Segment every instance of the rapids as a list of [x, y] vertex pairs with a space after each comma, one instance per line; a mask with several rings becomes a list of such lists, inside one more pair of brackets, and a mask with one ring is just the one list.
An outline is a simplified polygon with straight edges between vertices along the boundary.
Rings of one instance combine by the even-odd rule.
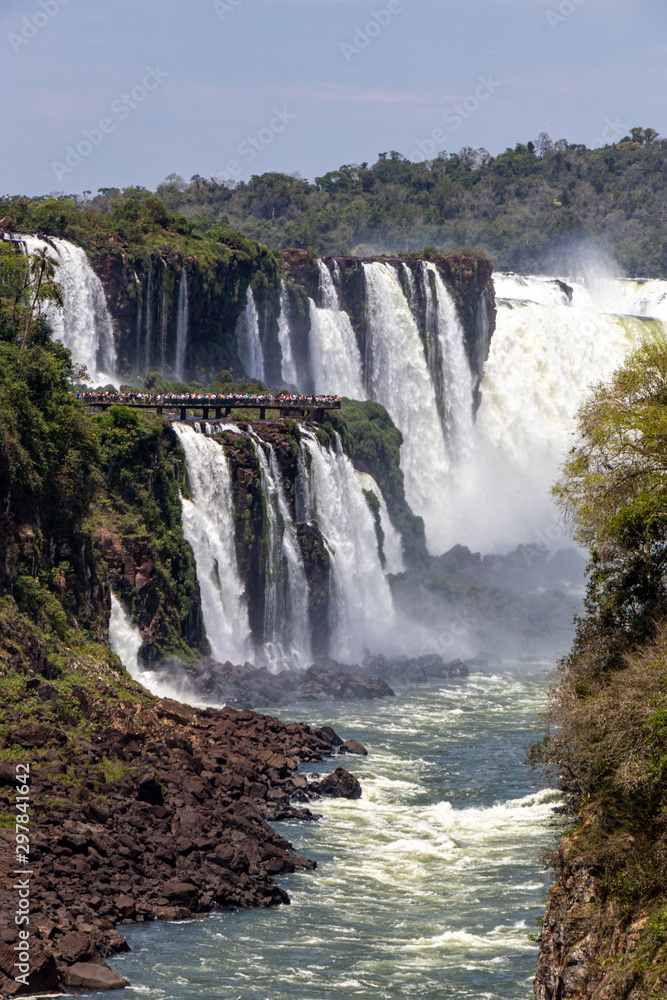
[[[551, 791], [536, 791], [522, 764], [525, 746], [543, 698], [545, 664], [514, 664], [492, 673], [474, 674], [463, 682], [433, 682], [399, 691], [397, 698], [361, 705], [302, 705], [280, 713], [287, 719], [307, 719], [314, 725], [330, 724], [343, 736], [362, 740], [370, 756], [347, 758], [342, 762], [360, 776], [364, 795], [359, 801], [325, 800], [313, 807], [324, 815], [318, 823], [283, 825], [278, 830], [318, 864], [317, 871], [280, 878], [293, 904], [270, 911], [238, 911], [175, 924], [124, 926], [132, 951], [110, 961], [146, 1000], [185, 1000], [191, 998], [249, 1000], [350, 1000], [400, 1000], [409, 996], [425, 1000], [529, 1000], [536, 952], [536, 921], [543, 909], [545, 874], [536, 860], [539, 849], [553, 841], [549, 821], [558, 796]], [[331, 771], [338, 762], [332, 759], [304, 770]]]

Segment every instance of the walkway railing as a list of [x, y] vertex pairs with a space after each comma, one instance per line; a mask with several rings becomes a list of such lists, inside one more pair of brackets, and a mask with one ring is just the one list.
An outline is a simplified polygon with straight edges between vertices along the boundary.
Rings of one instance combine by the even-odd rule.
[[267, 394], [256, 395], [198, 396], [183, 394], [110, 393], [75, 393], [86, 405], [103, 410], [119, 404], [126, 407], [156, 410], [160, 414], [170, 411], [180, 411], [180, 420], [187, 420], [187, 411], [202, 410], [202, 419], [217, 419], [228, 418], [233, 410], [244, 409], [259, 410], [259, 420], [265, 420], [267, 410], [277, 410], [284, 416], [308, 418], [313, 422], [323, 423], [327, 411], [341, 409], [341, 398], [336, 396], [298, 395], [286, 395], [274, 396]]

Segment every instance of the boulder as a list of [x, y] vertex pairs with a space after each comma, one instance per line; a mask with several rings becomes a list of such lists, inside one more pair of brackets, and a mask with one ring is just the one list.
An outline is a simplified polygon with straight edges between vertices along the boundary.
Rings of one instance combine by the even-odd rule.
[[348, 739], [339, 746], [338, 753], [341, 754], [345, 754], [368, 755], [368, 751], [361, 743], [354, 739]]
[[318, 782], [310, 783], [308, 791], [319, 796], [340, 797], [350, 799], [359, 799], [363, 793], [357, 778], [340, 765], [335, 771]]
[[66, 986], [91, 990], [110, 990], [123, 988], [129, 984], [124, 978], [116, 973], [105, 963], [78, 962], [66, 969], [63, 974], [63, 981]]

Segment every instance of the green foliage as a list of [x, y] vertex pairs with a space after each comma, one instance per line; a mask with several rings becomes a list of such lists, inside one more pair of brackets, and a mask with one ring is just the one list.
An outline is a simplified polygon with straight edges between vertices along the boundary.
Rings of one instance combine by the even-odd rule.
[[641, 346], [607, 384], [599, 384], [579, 414], [580, 442], [568, 457], [561, 481], [554, 491], [580, 542], [593, 551], [592, 600], [611, 628], [622, 629], [628, 637], [645, 635], [658, 608], [665, 604], [664, 570], [667, 565], [667, 447], [667, 341], [661, 336]]
[[[579, 413], [579, 441], [568, 458], [556, 493], [580, 540], [592, 549], [592, 571], [586, 599], [586, 616], [579, 621], [572, 653], [563, 660], [548, 716], [551, 732], [543, 744], [533, 747], [533, 757], [566, 794], [566, 808], [575, 821], [575, 832], [567, 847], [567, 865], [581, 864], [595, 875], [601, 906], [608, 906], [609, 921], [630, 923], [643, 914], [650, 916], [634, 952], [624, 965], [614, 961], [609, 976], [620, 996], [655, 983], [665, 974], [667, 853], [667, 594], [664, 583], [667, 561], [667, 342], [659, 337], [637, 350], [607, 383], [597, 385]], [[637, 992], [637, 996], [663, 995], [659, 992]]]
[[667, 271], [667, 244], [661, 222], [666, 207], [665, 150], [667, 144], [653, 129], [636, 127], [619, 143], [594, 149], [560, 140], [554, 144], [544, 133], [535, 142], [519, 143], [494, 158], [482, 149], [463, 148], [457, 153], [441, 153], [429, 162], [411, 162], [395, 151], [380, 154], [375, 164], [347, 164], [309, 182], [273, 171], [236, 184], [194, 176], [189, 183], [172, 176], [156, 192], [171, 212], [181, 212], [213, 238], [241, 247], [238, 234], [226, 235], [230, 227], [271, 246], [313, 248], [322, 253], [346, 254], [362, 247], [365, 254], [387, 250], [416, 252], [425, 245], [429, 256], [435, 249], [477, 244], [496, 256], [502, 269], [552, 272], [560, 250], [573, 237], [605, 241], [626, 272], [663, 277]]

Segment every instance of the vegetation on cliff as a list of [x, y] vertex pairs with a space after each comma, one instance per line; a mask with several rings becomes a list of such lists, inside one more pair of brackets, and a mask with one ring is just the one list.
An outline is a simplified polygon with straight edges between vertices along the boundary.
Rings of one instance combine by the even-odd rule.
[[[566, 809], [573, 822], [573, 834], [563, 844], [558, 857], [559, 889], [552, 892], [543, 951], [549, 947], [557, 915], [565, 954], [578, 947], [584, 934], [597, 935], [599, 946], [591, 947], [590, 967], [581, 971], [581, 991], [557, 994], [576, 997], [604, 983], [605, 996], [643, 998], [663, 996], [667, 983], [667, 592], [665, 583], [667, 511], [667, 343], [660, 339], [641, 347], [607, 384], [599, 385], [580, 412], [580, 441], [569, 457], [557, 493], [580, 541], [591, 548], [591, 574], [586, 603], [586, 616], [579, 621], [573, 652], [563, 661], [550, 715], [553, 729], [545, 744], [533, 750], [566, 794]], [[577, 871], [592, 876], [593, 888], [585, 905], [568, 897], [566, 903], [558, 902]]]
[[60, 342], [51, 340], [43, 315], [34, 318], [24, 347], [24, 314], [15, 308], [10, 295], [0, 297], [0, 488], [3, 498], [0, 538], [0, 593], [11, 598], [19, 614], [26, 614], [42, 634], [41, 641], [70, 644], [85, 631], [87, 636], [106, 641], [109, 579], [133, 601], [139, 621], [151, 637], [145, 654], [180, 652], [204, 643], [192, 555], [182, 536], [178, 490], [180, 460], [169, 435], [156, 417], [115, 408], [94, 418], [72, 394], [71, 383], [81, 374]]

